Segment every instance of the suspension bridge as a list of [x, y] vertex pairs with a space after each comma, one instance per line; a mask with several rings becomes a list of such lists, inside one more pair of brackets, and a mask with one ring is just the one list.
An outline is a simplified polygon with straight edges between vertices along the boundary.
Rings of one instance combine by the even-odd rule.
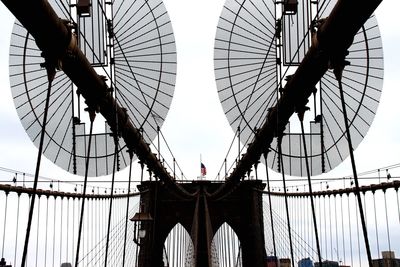
[[[1, 0], [16, 19], [11, 37], [9, 71], [12, 98], [23, 127], [37, 148], [34, 174], [16, 168], [0, 167], [0, 216], [1, 266], [336, 266], [398, 266], [400, 213], [398, 164], [387, 165], [364, 172], [358, 170], [353, 151], [366, 135], [378, 107], [383, 77], [383, 55], [379, 29], [373, 12], [382, 4], [380, 0], [356, 1], [282, 1], [228, 0], [224, 5], [217, 28], [214, 51], [214, 68], [220, 102], [234, 133], [229, 149], [213, 179], [200, 158], [201, 174], [196, 180], [185, 174], [162, 127], [173, 97], [177, 62], [174, 36], [166, 8], [160, 0], [142, 1], [44, 1]], [[333, 178], [314, 178], [333, 169], [348, 157], [350, 162], [351, 175]], [[73, 178], [45, 177], [42, 173], [44, 156]]]

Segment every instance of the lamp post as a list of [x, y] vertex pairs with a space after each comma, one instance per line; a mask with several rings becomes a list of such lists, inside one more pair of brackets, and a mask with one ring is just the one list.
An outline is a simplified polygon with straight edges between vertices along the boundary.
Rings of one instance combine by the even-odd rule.
[[9, 267], [13, 267], [11, 265], [7, 265], [7, 264], [4, 258], [1, 258], [0, 262], [0, 266]]
[[150, 213], [146, 212], [144, 212], [144, 205], [141, 205], [140, 211], [136, 213], [135, 214], [130, 220], [134, 222], [134, 234], [133, 241], [139, 246], [143, 245], [144, 244], [140, 242], [146, 237], [146, 225], [149, 225], [153, 220], [153, 219]]

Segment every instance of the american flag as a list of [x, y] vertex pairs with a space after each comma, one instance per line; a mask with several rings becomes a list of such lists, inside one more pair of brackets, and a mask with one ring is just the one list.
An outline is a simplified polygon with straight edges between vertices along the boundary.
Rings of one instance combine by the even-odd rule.
[[205, 165], [202, 163], [201, 164], [201, 175], [204, 176], [205, 176], [207, 172], [206, 169]]

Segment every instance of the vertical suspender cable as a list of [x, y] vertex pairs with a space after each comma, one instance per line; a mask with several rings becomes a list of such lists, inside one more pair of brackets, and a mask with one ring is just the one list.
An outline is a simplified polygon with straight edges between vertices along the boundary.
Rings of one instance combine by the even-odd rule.
[[68, 196], [67, 199], [67, 219], [66, 234], [67, 238], [66, 236], [66, 261], [68, 261], [68, 255], [69, 239], [69, 223], [70, 219], [69, 215], [70, 211], [70, 200], [69, 202], [70, 198]]
[[334, 71], [337, 80], [338, 80], [341, 102], [342, 106], [342, 110], [344, 118], [346, 133], [348, 144], [351, 162], [355, 184], [356, 189], [355, 194], [357, 199], [360, 216], [363, 231], [364, 239], [365, 246], [369, 264], [370, 267], [372, 267], [372, 259], [371, 254], [368, 237], [368, 234], [366, 226], [364, 212], [360, 193], [360, 189], [354, 156], [349, 124], [348, 119], [346, 108], [342, 83], [341, 79], [342, 75], [342, 72], [344, 68], [344, 64]]
[[5, 198], [6, 198], [5, 202], [4, 217], [3, 232], [2, 249], [2, 255], [1, 253], [2, 257], [0, 258], [4, 258], [4, 253], [5, 237], [6, 232], [7, 216], [8, 199], [8, 195], [9, 193], [7, 190], [5, 193]]
[[271, 228], [273, 245], [274, 257], [277, 257], [276, 247], [275, 238], [275, 234], [273, 216], [272, 209], [271, 196], [270, 183], [268, 167], [267, 162], [267, 156], [269, 151], [265, 151], [264, 156], [265, 163], [266, 169], [267, 185], [269, 204], [269, 210], [270, 214]]
[[[26, 262], [29, 262], [29, 259], [27, 254], [26, 258]], [[28, 194], [29, 198], [29, 201], [31, 201], [31, 194]], [[27, 265], [27, 263], [25, 263], [24, 267], [28, 266]], [[21, 264], [22, 264], [22, 263], [21, 262]]]
[[[321, 198], [322, 198], [319, 194], [318, 196], [318, 206], [319, 222], [319, 227], [320, 231], [322, 232], [322, 218], [323, 216], [321, 214]], [[323, 239], [323, 236], [321, 232], [321, 242], [320, 244], [322, 247], [324, 243], [322, 237]], [[321, 256], [322, 258], [322, 254], [323, 248], [321, 248]]]
[[[155, 238], [156, 238], [154, 229], [156, 229], [156, 225], [158, 218], [157, 219], [158, 214], [157, 210], [158, 200], [159, 180], [159, 176], [155, 176], [155, 182], [156, 180], [155, 186], [154, 193], [153, 216], [153, 227], [151, 233], [151, 251], [154, 251], [155, 242]], [[150, 264], [152, 264], [153, 260], [153, 258], [150, 258]]]
[[182, 227], [180, 227], [180, 233], [181, 237], [180, 241], [181, 247], [181, 252], [179, 266], [184, 266], [184, 262], [185, 258], [184, 258], [186, 250], [185, 241], [185, 229]]
[[127, 232], [128, 221], [129, 211], [129, 205], [130, 199], [129, 197], [131, 184], [132, 166], [133, 151], [129, 151], [129, 155], [130, 159], [128, 184], [127, 193], [128, 194], [126, 206], [125, 222], [124, 239], [123, 250], [122, 263], [122, 267], [126, 266], [125, 265], [126, 250]]
[[105, 259], [104, 266], [107, 267], [108, 255], [109, 245], [110, 233], [111, 221], [112, 211], [113, 199], [114, 191], [115, 177], [117, 161], [118, 153], [118, 137], [115, 133], [114, 140], [115, 146], [113, 170], [111, 186], [111, 190], [110, 199], [108, 219], [107, 228], [106, 246], [105, 255]]
[[184, 228], [182, 226], [181, 229], [181, 245], [182, 249], [181, 252], [182, 250], [181, 257], [180, 266], [184, 266], [185, 264], [186, 245], [186, 235], [185, 235], [186, 233]]
[[[100, 243], [99, 239], [101, 234], [100, 233], [100, 227], [98, 223], [96, 223], [96, 238], [95, 240], [96, 244], [95, 255], [96, 253], [96, 258], [98, 258], [99, 253]], [[96, 222], [100, 222], [100, 211], [99, 207], [101, 204], [101, 199], [102, 198], [98, 197], [96, 203]], [[97, 187], [97, 193], [99, 196], [99, 190]], [[96, 266], [97, 264], [97, 260], [96, 261]]]
[[288, 202], [288, 198], [286, 189], [287, 189], [286, 185], [286, 181], [284, 169], [283, 160], [281, 142], [282, 144], [282, 136], [279, 136], [278, 139], [278, 146], [279, 154], [281, 165], [281, 170], [283, 183], [284, 189], [284, 198], [286, 211], [287, 221], [287, 226], [289, 238], [289, 242], [290, 248], [291, 257], [292, 267], [295, 267], [293, 249], [292, 237], [291, 230], [290, 219]]
[[[90, 228], [90, 232], [88, 229], [88, 253], [86, 256], [88, 257], [89, 263], [93, 260], [93, 256], [90, 255], [93, 255], [93, 236], [94, 238], [93, 231], [94, 227], [93, 222], [93, 201], [95, 201], [91, 198], [89, 198], [88, 201], [88, 208], [90, 209], [88, 213], [88, 228]], [[92, 190], [93, 192], [93, 187]]]
[[174, 257], [173, 266], [179, 266], [178, 264], [181, 250], [180, 252], [179, 235], [179, 231], [178, 227], [174, 227], [172, 233], [172, 234], [174, 237], [175, 253]]
[[224, 250], [225, 258], [226, 262], [226, 266], [230, 266], [230, 262], [228, 245], [227, 230], [227, 226], [228, 225], [224, 224], [223, 234]]
[[230, 229], [231, 231], [230, 227], [227, 226], [226, 228], [227, 236], [228, 249], [229, 261], [230, 266], [233, 266], [234, 262], [234, 257], [232, 251], [232, 245], [231, 247], [232, 243], [231, 234]]
[[[121, 202], [120, 199], [116, 199], [116, 203], [114, 203], [114, 207], [115, 205], [118, 209], [117, 212], [113, 213], [115, 214], [114, 219], [116, 225], [114, 228], [114, 234], [113, 238], [114, 254], [113, 252], [114, 257], [119, 259], [118, 263], [120, 264], [121, 256], [118, 257], [119, 252], [118, 254], [116, 251], [122, 252], [123, 253], [122, 249], [118, 250], [119, 246], [124, 244], [122, 243], [124, 242], [117, 242], [117, 240], [122, 240], [121, 235], [123, 235], [124, 231], [120, 228], [123, 228], [123, 220], [119, 220], [124, 217], [121, 216], [121, 211], [122, 205], [118, 204]], [[111, 261], [114, 262], [116, 261]]]
[[[304, 199], [302, 196], [298, 196], [298, 203], [299, 221], [299, 229], [301, 240], [303, 243], [302, 249], [301, 252], [302, 258], [306, 257], [307, 253], [306, 255], [305, 251], [308, 244], [307, 242], [306, 244], [306, 236], [304, 231], [305, 219], [305, 211], [303, 203], [302, 203]], [[298, 192], [298, 188], [296, 188], [297, 193]]]
[[66, 226], [66, 243], [65, 260], [67, 262], [69, 262], [69, 256], [68, 258], [69, 250], [69, 245], [70, 245], [69, 241], [70, 237], [69, 238], [70, 226], [70, 198], [68, 195], [67, 200], [67, 206], [66, 221], [67, 225]]
[[[104, 198], [103, 200], [102, 217], [101, 215], [102, 220], [101, 227], [103, 229], [101, 229], [103, 233], [103, 237], [107, 234], [105, 233], [106, 221], [107, 205], [108, 198]], [[103, 238], [103, 247], [104, 245], [105, 240]], [[104, 248], [102, 248], [103, 250], [103, 254], [104, 252]], [[105, 191], [104, 191], [105, 193], [107, 192]], [[104, 263], [103, 261], [102, 263]]]
[[174, 235], [175, 231], [173, 228], [170, 234], [171, 236], [172, 247], [171, 262], [170, 260], [171, 266], [175, 266], [176, 258], [176, 251], [177, 251], [176, 247], [177, 239], [175, 233]]
[[[359, 229], [358, 214], [359, 216], [357, 209], [356, 210], [356, 219], [357, 235], [357, 241], [359, 261], [360, 267], [361, 265], [361, 255], [360, 244]], [[355, 207], [357, 204], [356, 199], [355, 201]]]
[[290, 197], [289, 199], [288, 197], [290, 212], [290, 217], [293, 218], [292, 221], [292, 230], [294, 234], [293, 233], [294, 252], [295, 260], [296, 256], [296, 253], [300, 253], [298, 251], [298, 247], [296, 247], [301, 245], [297, 239], [298, 239], [298, 237], [297, 232], [298, 234], [297, 227], [297, 217], [298, 219], [296, 212], [297, 211], [296, 206], [296, 197]]
[[326, 206], [325, 195], [321, 197], [323, 204], [323, 211], [324, 217], [323, 215], [324, 225], [324, 230], [325, 252], [325, 258], [328, 258], [328, 246], [327, 229], [327, 223]]
[[53, 253], [52, 256], [52, 266], [55, 266], [54, 262], [55, 260], [55, 234], [56, 218], [56, 196], [54, 196], [54, 200], [53, 215], [53, 239], [52, 246], [53, 244], [52, 253]]
[[352, 238], [351, 223], [351, 219], [350, 202], [350, 193], [347, 193], [347, 197], [348, 215], [349, 234], [350, 246], [350, 252], [351, 262], [351, 266], [354, 266], [353, 261], [353, 253]]
[[307, 217], [306, 212], [305, 205], [303, 205], [305, 198], [301, 197], [300, 198], [299, 197], [300, 201], [299, 205], [301, 210], [301, 212], [302, 218], [300, 222], [301, 224], [301, 235], [305, 243], [306, 244], [303, 248], [303, 255], [307, 255], [307, 253], [306, 251], [308, 246], [306, 245], [308, 244], [310, 244], [307, 241], [307, 237], [306, 233], [305, 228]]
[[173, 267], [175, 262], [175, 257], [176, 249], [175, 247], [176, 243], [176, 236], [174, 234], [174, 230], [173, 228], [170, 234], [172, 247], [171, 261], [170, 259], [170, 262]]
[[281, 215], [278, 216], [278, 222], [280, 238], [277, 239], [279, 240], [283, 240], [286, 242], [281, 242], [283, 243], [281, 247], [281, 255], [285, 255], [286, 256], [288, 252], [288, 245], [286, 241], [288, 240], [288, 238], [283, 234], [285, 234], [284, 231], [285, 231], [284, 226], [283, 219], [281, 219], [285, 217], [284, 213], [283, 215], [284, 209], [284, 205], [285, 205], [283, 196], [280, 196], [280, 201], [279, 206], [280, 204], [280, 209]]
[[217, 234], [216, 241], [217, 241], [216, 244], [218, 251], [218, 256], [219, 266], [221, 267], [225, 266], [223, 264], [222, 252], [221, 254], [222, 250], [222, 245], [220, 235], [221, 235], [219, 230], [218, 229], [216, 236]]
[[35, 200], [40, 168], [43, 149], [44, 139], [46, 128], [47, 120], [51, 91], [52, 82], [54, 78], [55, 74], [55, 68], [52, 68], [46, 61], [46, 67], [48, 79], [48, 87], [43, 116], [43, 119], [39, 147], [37, 156], [37, 160], [34, 180], [33, 187], [33, 192], [31, 197], [31, 201], [29, 209], [28, 221], [27, 226], [24, 246], [21, 264], [21, 267], [24, 267], [25, 265], [27, 255], [29, 240], [32, 221], [34, 207], [35, 205]]
[[92, 138], [93, 128], [93, 124], [95, 117], [95, 113], [93, 110], [89, 110], [90, 124], [90, 129], [87, 152], [85, 171], [84, 186], [83, 184], [82, 200], [80, 217], [78, 233], [77, 245], [76, 249], [75, 258], [75, 267], [78, 267], [79, 257], [79, 253], [80, 245], [82, 234], [82, 230], [84, 215], [84, 211], [86, 195], [87, 185], [88, 174], [90, 157], [91, 144]]
[[139, 254], [138, 249], [139, 247], [136, 243], [135, 256], [135, 265], [133, 266], [138, 266], [138, 262]]
[[99, 244], [99, 206], [101, 202], [101, 200], [98, 196], [98, 189], [97, 192], [97, 197], [93, 199], [93, 211], [94, 209], [93, 221], [94, 229], [92, 229], [93, 231], [93, 240], [94, 246], [93, 250], [94, 256], [94, 260], [96, 260], [96, 264], [97, 264]]
[[15, 267], [17, 264], [16, 259], [18, 243], [18, 239], [19, 225], [19, 219], [20, 203], [20, 199], [21, 193], [18, 193], [17, 207], [17, 211], [16, 226], [16, 231], [15, 242], [14, 257], [14, 261]]
[[391, 251], [390, 233], [389, 228], [388, 215], [387, 208], [387, 204], [386, 189], [383, 189], [384, 197], [385, 207], [386, 223], [387, 233], [388, 243], [389, 251]]
[[83, 229], [87, 229], [82, 231], [84, 231], [83, 242], [82, 240], [83, 248], [82, 246], [83, 256], [82, 254], [83, 259], [82, 264], [85, 266], [87, 266], [89, 258], [88, 260], [88, 258], [90, 234], [89, 230], [90, 226], [89, 221], [90, 217], [90, 199], [87, 199], [87, 202], [85, 199], [85, 209], [89, 211], [84, 213], [84, 216]]
[[400, 205], [399, 196], [398, 189], [400, 188], [396, 187], [395, 189], [397, 197], [397, 204], [398, 212], [399, 224], [400, 222]]
[[60, 198], [60, 203], [61, 207], [60, 212], [60, 243], [59, 248], [60, 256], [59, 254], [60, 262], [60, 266], [62, 262], [62, 254], [63, 234], [64, 231], [63, 226], [63, 203], [64, 205], [63, 199], [64, 199], [62, 195]]
[[221, 257], [222, 267], [226, 267], [227, 263], [226, 265], [225, 252], [224, 254], [225, 249], [225, 245], [223, 237], [223, 225], [220, 227], [221, 231], [219, 231], [220, 248], [220, 253]]
[[304, 121], [304, 116], [305, 108], [303, 111], [299, 110], [298, 112], [298, 116], [300, 121], [302, 134], [302, 138], [304, 150], [304, 154], [306, 165], [307, 176], [308, 182], [308, 186], [310, 197], [310, 202], [311, 206], [313, 223], [317, 249], [318, 257], [319, 262], [322, 263], [321, 251], [320, 247], [318, 231], [317, 223], [316, 218], [314, 202], [313, 197], [313, 193], [311, 180], [310, 169], [308, 159], [308, 153], [306, 143], [303, 119]]
[[345, 242], [344, 225], [344, 220], [343, 203], [343, 199], [342, 194], [340, 194], [341, 208], [341, 221], [342, 235], [342, 239], [343, 253], [343, 257], [344, 265], [346, 262], [346, 255]]
[[188, 249], [187, 251], [188, 246], [187, 245], [187, 237], [185, 228], [182, 227], [182, 237], [183, 249], [181, 266], [185, 266], [185, 264], [187, 253]]
[[[144, 168], [144, 163], [141, 161], [139, 162], [141, 166], [141, 177], [140, 179], [142, 184], [143, 180]], [[139, 247], [136, 243], [136, 251], [135, 255], [136, 257], [135, 262], [135, 266], [139, 266], [136, 264], [138, 264], [138, 260], [139, 254], [138, 255], [139, 250], [138, 249]]]
[[332, 261], [334, 259], [333, 254], [333, 244], [332, 227], [332, 216], [331, 203], [331, 199], [330, 195], [326, 196], [328, 197], [329, 205], [329, 222], [330, 238], [330, 245], [331, 253], [331, 257]]
[[[363, 205], [364, 209], [368, 210], [367, 207], [366, 201], [366, 197], [365, 194], [366, 196], [366, 191], [361, 192], [363, 193]], [[368, 225], [368, 214], [366, 214], [365, 221], [366, 221], [366, 225]]]
[[335, 217], [335, 228], [336, 244], [336, 250], [337, 262], [339, 262], [339, 245], [338, 234], [338, 230], [337, 213], [337, 201], [336, 196], [337, 196], [335, 193], [334, 197], [334, 201]]
[[377, 255], [379, 258], [380, 252], [379, 241], [378, 236], [378, 232], [377, 217], [376, 202], [375, 195], [375, 191], [372, 191], [373, 195], [374, 208], [375, 224], [376, 244], [377, 242]]
[[[113, 204], [118, 208], [119, 207], [115, 217], [115, 221], [116, 227], [114, 227], [117, 232], [114, 235], [113, 240], [115, 253], [114, 251], [115, 258], [119, 258], [119, 265], [122, 264], [121, 260], [122, 260], [120, 255], [118, 254], [122, 253], [123, 255], [123, 242], [118, 242], [118, 240], [123, 240], [122, 236], [124, 235], [124, 229], [123, 231], [124, 226], [122, 218], [123, 220], [124, 216], [121, 213], [123, 205], [120, 205], [121, 199], [116, 199], [116, 203]], [[122, 249], [119, 249], [121, 245], [122, 245]]]
[[[305, 229], [305, 234], [307, 237], [306, 239], [308, 244], [312, 244], [315, 243], [311, 241], [312, 239], [310, 236], [310, 227], [306, 227], [312, 224], [310, 222], [310, 216], [311, 218], [309, 211], [310, 205], [308, 205], [304, 204], [306, 216], [306, 221], [304, 225]], [[311, 256], [310, 251], [310, 246], [313, 252], [314, 251], [314, 247], [309, 245], [306, 250], [305, 252], [306, 254]], [[306, 204], [308, 200], [308, 197], [312, 197], [310, 196], [305, 196], [304, 201]], [[306, 192], [305, 185], [304, 187], [304, 192]]]
[[[289, 197], [288, 198], [289, 216], [290, 219], [291, 217], [291, 233], [293, 233], [292, 237], [293, 249], [293, 261], [295, 261], [297, 250], [297, 246], [296, 248], [297, 243], [296, 238], [296, 222], [295, 218], [294, 209], [295, 204], [292, 202], [294, 201], [293, 198]], [[289, 187], [285, 190], [288, 192], [289, 192]]]
[[[72, 220], [73, 218], [72, 233], [72, 247], [75, 242], [75, 215], [76, 211], [75, 210], [76, 204], [75, 197], [72, 198], [73, 202], [73, 216]], [[74, 256], [74, 251], [72, 248], [72, 255], [71, 259], [73, 260], [75, 255]]]
[[[124, 261], [123, 258], [121, 260], [121, 253], [123, 257], [124, 255], [124, 248], [125, 242], [119, 242], [117, 241], [121, 239], [125, 239], [124, 236], [125, 226], [123, 223], [123, 218], [126, 217], [124, 213], [124, 207], [123, 198], [119, 198], [121, 199], [118, 199], [119, 204], [117, 205], [120, 207], [119, 210], [119, 214], [118, 218], [119, 224], [119, 231], [120, 233], [118, 237], [116, 238], [115, 239], [115, 243], [119, 244], [118, 245], [119, 251], [116, 255], [117, 258], [120, 258], [121, 266], [123, 261]], [[129, 203], [129, 197], [125, 197], [127, 198], [127, 202]], [[125, 193], [125, 189], [121, 192], [124, 194]]]
[[220, 257], [220, 251], [219, 238], [218, 234], [219, 232], [217, 231], [214, 237], [214, 239], [213, 239], [216, 252], [216, 256], [217, 266], [221, 266]]
[[226, 247], [225, 251], [227, 262], [227, 266], [232, 266], [231, 263], [231, 253], [230, 248], [229, 231], [227, 223], [226, 225], [225, 223], [224, 236], [225, 247]]
[[[87, 212], [83, 212], [82, 217], [82, 228], [81, 232], [83, 232], [82, 234], [82, 238], [80, 241], [82, 242], [80, 242], [82, 246], [81, 245], [80, 251], [82, 251], [82, 259], [77, 263], [82, 263], [83, 266], [87, 266], [85, 264], [86, 256], [85, 258], [86, 252], [86, 244], [85, 244], [87, 237], [87, 221], [85, 217], [87, 217]], [[85, 196], [85, 201], [84, 201], [82, 196], [82, 200], [80, 204], [82, 205], [83, 201], [84, 202], [83, 209], [85, 210], [87, 208], [86, 197], [86, 193]], [[81, 192], [83, 192], [83, 188], [81, 184]], [[78, 267], [78, 266], [79, 265], [75, 266]], [[86, 226], [86, 231], [85, 229]]]
[[36, 239], [37, 237], [36, 244], [36, 248], [35, 263], [35, 267], [37, 267], [38, 255], [39, 239], [39, 231], [40, 227], [39, 229], [40, 223], [40, 199], [41, 195], [38, 195], [38, 201], [37, 218], [37, 234]]
[[99, 188], [97, 188], [97, 195], [95, 205], [95, 248], [95, 252], [96, 266], [98, 266], [98, 263], [99, 255], [101, 251], [101, 234], [99, 222], [101, 221], [100, 214], [100, 209], [102, 201], [101, 197], [99, 195]]

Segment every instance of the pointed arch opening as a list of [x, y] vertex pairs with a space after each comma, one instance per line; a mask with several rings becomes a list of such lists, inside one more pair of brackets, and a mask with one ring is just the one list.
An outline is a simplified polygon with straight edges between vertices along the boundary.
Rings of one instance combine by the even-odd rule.
[[190, 267], [194, 266], [194, 248], [192, 240], [187, 230], [178, 222], [172, 229], [168, 235], [164, 243], [163, 256], [164, 266], [173, 267]]
[[212, 267], [242, 267], [242, 253], [240, 241], [236, 233], [228, 223], [223, 223], [215, 234], [212, 241], [211, 246], [212, 263]]

